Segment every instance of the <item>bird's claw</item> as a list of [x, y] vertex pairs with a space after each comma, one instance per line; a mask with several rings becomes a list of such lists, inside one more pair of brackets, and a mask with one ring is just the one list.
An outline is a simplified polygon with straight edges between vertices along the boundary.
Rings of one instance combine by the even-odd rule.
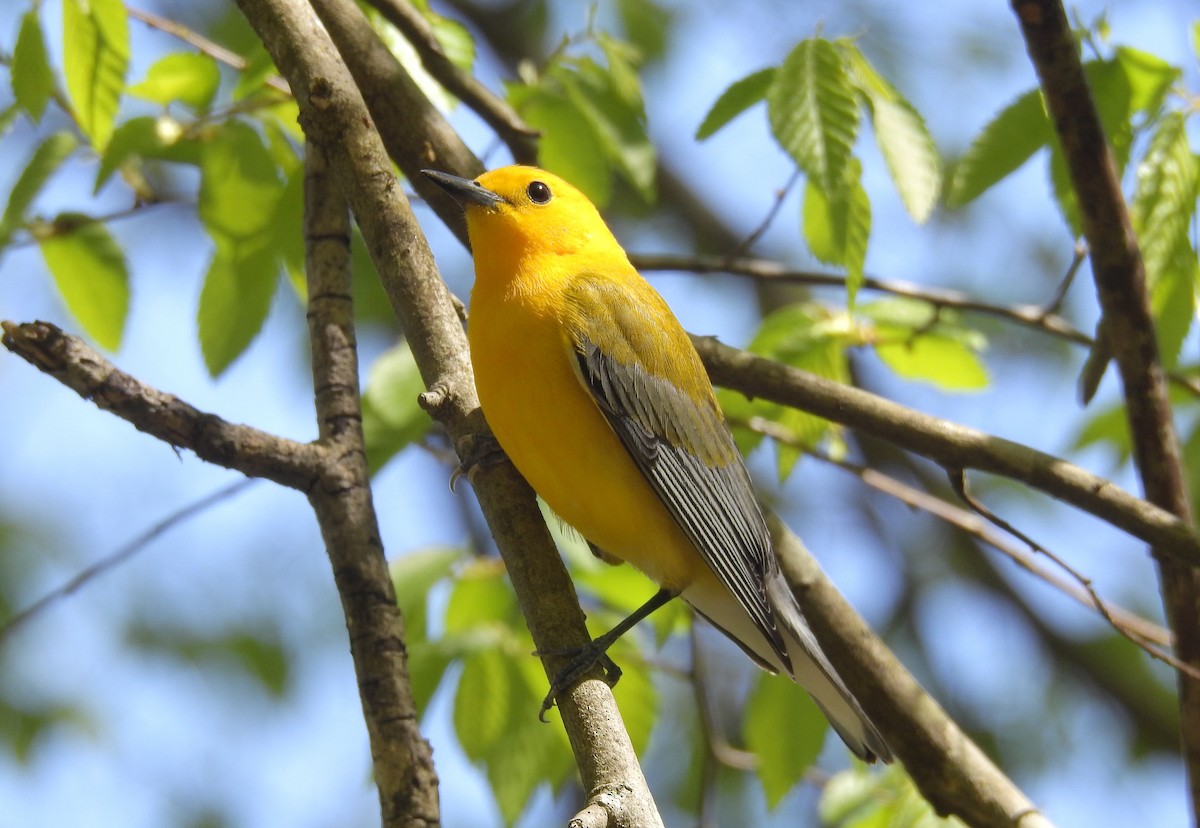
[[[616, 685], [622, 674], [622, 670], [607, 654], [604, 649], [597, 646], [595, 641], [590, 644], [573, 651], [574, 655], [565, 667], [556, 675], [542, 704], [538, 720], [547, 723], [546, 715], [555, 704], [558, 697], [569, 690], [595, 667], [599, 666], [603, 672], [602, 678], [611, 688]], [[538, 652], [534, 655], [545, 655], [545, 652]]]
[[450, 489], [453, 493], [458, 480], [464, 476], [473, 484], [473, 478], [480, 468], [497, 464], [507, 457], [492, 434], [467, 434], [457, 442], [455, 447], [461, 462], [452, 473], [449, 482]]

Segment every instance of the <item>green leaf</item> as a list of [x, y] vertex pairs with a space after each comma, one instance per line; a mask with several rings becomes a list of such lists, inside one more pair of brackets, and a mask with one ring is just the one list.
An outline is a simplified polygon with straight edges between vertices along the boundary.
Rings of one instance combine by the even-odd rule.
[[539, 88], [515, 87], [510, 92], [510, 98], [526, 123], [542, 132], [538, 150], [538, 160], [540, 166], [563, 177], [584, 192], [597, 207], [603, 209], [611, 198], [611, 173], [606, 165], [596, 163], [596, 159], [604, 155], [605, 149], [588, 120], [584, 118], [576, 106], [566, 98]]
[[947, 206], [953, 208], [962, 207], [1023, 165], [1036, 152], [1049, 144], [1054, 133], [1044, 107], [1040, 90], [1034, 89], [1022, 95], [987, 124], [955, 167], [951, 176], [946, 199]]
[[207, 111], [215, 97], [220, 81], [220, 75], [215, 61], [207, 55], [188, 53], [175, 53], [163, 57], [150, 67], [145, 80], [128, 88], [128, 94], [166, 106], [177, 101], [197, 111]]
[[775, 809], [785, 796], [803, 777], [805, 773], [815, 762], [821, 750], [829, 724], [807, 693], [786, 677], [762, 673], [747, 703], [743, 730], [747, 748], [758, 756], [756, 770], [763, 787], [768, 809]]
[[934, 334], [922, 334], [903, 342], [881, 343], [875, 346], [876, 355], [901, 378], [925, 381], [945, 391], [977, 391], [987, 387], [989, 380], [987, 370], [974, 352], [959, 341]]
[[1154, 55], [1126, 46], [1116, 48], [1115, 59], [1124, 71], [1130, 88], [1130, 106], [1132, 111], [1144, 113], [1149, 116], [1155, 115], [1161, 108], [1173, 84], [1179, 80], [1182, 73], [1180, 69]]
[[498, 649], [480, 648], [463, 659], [463, 667], [455, 698], [453, 720], [458, 740], [468, 758], [477, 762], [487, 758], [491, 750], [509, 730], [510, 718], [515, 712], [513, 700], [516, 691], [510, 656]]
[[212, 236], [263, 243], [263, 236], [271, 232], [271, 225], [283, 188], [274, 160], [257, 132], [247, 125], [236, 120], [225, 123], [216, 137], [205, 148], [202, 160], [198, 209], [202, 222]]
[[123, 252], [104, 225], [86, 216], [75, 214], [64, 214], [57, 217], [49, 230], [39, 230], [35, 234], [45, 262], [68, 309], [90, 336], [104, 349], [115, 350], [120, 346], [128, 310], [130, 293], [127, 266]]
[[986, 345], [982, 335], [950, 325], [931, 308], [916, 302], [900, 299], [890, 299], [868, 304], [857, 308], [860, 314], [875, 323], [872, 339], [874, 348], [881, 361], [898, 375], [906, 379], [925, 381], [945, 391], [973, 391], [985, 388], [989, 380], [987, 371], [977, 354]]
[[476, 56], [475, 41], [467, 27], [458, 21], [424, 9], [421, 11], [429, 23], [437, 40], [443, 51], [453, 64], [463, 71], [471, 72]]
[[40, 120], [47, 104], [55, 90], [55, 78], [47, 57], [45, 43], [35, 7], [24, 15], [12, 56], [11, 71], [11, 81], [14, 97], [18, 105], [27, 112], [35, 122]]
[[777, 71], [775, 67], [768, 67], [753, 73], [735, 82], [720, 95], [704, 118], [695, 135], [696, 140], [705, 140], [752, 106], [765, 99], [767, 92], [774, 80]]
[[[845, 353], [846, 346], [857, 344], [859, 337], [846, 311], [834, 312], [816, 303], [785, 306], [766, 317], [749, 347], [752, 352], [837, 382], [849, 382], [849, 368]], [[791, 475], [803, 450], [814, 448], [826, 439], [839, 440], [839, 428], [829, 421], [796, 409], [760, 400], [750, 400], [735, 392], [719, 388], [718, 398], [731, 425], [740, 450], [746, 455], [763, 440], [762, 434], [745, 426], [753, 419], [758, 418], [780, 427], [791, 439], [777, 442], [777, 469], [781, 482]]]
[[48, 138], [39, 145], [25, 166], [12, 189], [3, 215], [0, 219], [0, 246], [7, 244], [13, 233], [27, 222], [29, 209], [48, 180], [79, 145], [74, 136], [66, 132], [58, 132]]
[[826, 39], [809, 39], [798, 44], [781, 65], [767, 93], [769, 119], [774, 137], [830, 201], [839, 201], [851, 179], [846, 174], [857, 135], [859, 114], [855, 92], [837, 48]]
[[68, 92], [75, 108], [79, 126], [97, 148], [101, 149], [108, 143], [122, 94], [129, 57], [129, 37], [126, 13], [122, 0], [63, 0], [64, 72]]
[[1161, 119], [1153, 135], [1145, 156], [1137, 169], [1137, 181], [1131, 207], [1131, 219], [1142, 251], [1162, 355], [1169, 368], [1176, 363], [1180, 349], [1195, 317], [1195, 291], [1197, 283], [1197, 259], [1190, 232], [1200, 194], [1200, 162], [1190, 148], [1183, 112], [1172, 112]]
[[911, 104], [882, 76], [875, 69], [852, 41], [844, 40], [837, 43], [846, 59], [857, 87], [870, 104], [876, 140], [901, 199], [910, 215], [919, 223], [924, 223], [931, 214], [941, 190], [942, 176], [940, 155], [923, 119]]
[[1103, 445], [1116, 451], [1118, 465], [1122, 465], [1132, 457], [1132, 445], [1125, 405], [1115, 405], [1097, 412], [1085, 423], [1076, 436], [1072, 446], [1073, 450], [1095, 445]]
[[821, 825], [831, 828], [964, 828], [964, 823], [954, 817], [942, 818], [937, 815], [930, 804], [921, 796], [913, 782], [899, 765], [893, 765], [880, 773], [874, 772], [861, 765], [857, 765], [832, 777], [824, 787], [818, 809]]
[[200, 142], [186, 137], [179, 123], [167, 115], [156, 117], [140, 117], [129, 119], [116, 128], [102, 155], [93, 192], [98, 192], [117, 169], [136, 158], [162, 160], [199, 166], [202, 156], [203, 146]]
[[844, 171], [850, 181], [838, 188], [836, 197], [832, 198], [811, 179], [807, 180], [803, 208], [803, 227], [805, 238], [811, 252], [821, 261], [843, 267], [847, 274], [848, 305], [853, 306], [857, 291], [864, 279], [865, 261], [871, 226], [871, 209], [869, 199], [861, 183], [861, 166], [857, 159], [851, 159]]
[[673, 13], [651, 0], [618, 0], [617, 8], [625, 35], [645, 60], [652, 61], [661, 58], [665, 53], [670, 32]]
[[427, 636], [428, 596], [435, 584], [451, 576], [454, 565], [465, 558], [464, 550], [456, 548], [435, 547], [406, 553], [389, 563], [389, 568], [397, 598], [397, 602], [405, 619], [405, 630], [410, 642], [424, 640]]
[[502, 562], [479, 559], [473, 561], [460, 572], [450, 596], [445, 617], [445, 631], [447, 635], [471, 633], [481, 627], [500, 624], [506, 626], [510, 621], [521, 618], [512, 589], [503, 576], [504, 570]]
[[245, 242], [218, 239], [215, 252], [204, 281], [197, 312], [198, 334], [206, 367], [213, 377], [219, 376], [248, 346], [260, 330], [266, 318], [277, 281], [278, 265], [273, 251]]
[[363, 426], [369, 469], [372, 475], [403, 448], [424, 436], [432, 426], [431, 417], [417, 404], [418, 395], [425, 391], [425, 385], [407, 343], [401, 342], [378, 357], [371, 367], [362, 399]]
[[591, 126], [606, 155], [618, 173], [634, 187], [645, 202], [652, 203], [655, 198], [656, 152], [646, 132], [645, 113], [638, 88], [636, 99], [631, 98], [627, 75], [615, 74], [611, 67], [607, 70], [588, 57], [577, 62], [577, 71], [560, 73], [559, 79], [566, 96]]

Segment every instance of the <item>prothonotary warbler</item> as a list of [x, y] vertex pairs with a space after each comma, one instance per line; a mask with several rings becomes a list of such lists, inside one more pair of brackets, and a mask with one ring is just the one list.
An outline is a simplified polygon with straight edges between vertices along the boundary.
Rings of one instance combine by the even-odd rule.
[[553, 174], [523, 165], [489, 171], [473, 181], [436, 171], [425, 171], [464, 207], [476, 268], [467, 333], [483, 412], [502, 449], [552, 510], [606, 556], [631, 563], [663, 587], [646, 612], [678, 594], [767, 670], [787, 673], [811, 694], [851, 750], [862, 759], [890, 761], [890, 750], [824, 656], [781, 576], [747, 470], [729, 432], [698, 354], [664, 300], [637, 272], [595, 208], [580, 191]]

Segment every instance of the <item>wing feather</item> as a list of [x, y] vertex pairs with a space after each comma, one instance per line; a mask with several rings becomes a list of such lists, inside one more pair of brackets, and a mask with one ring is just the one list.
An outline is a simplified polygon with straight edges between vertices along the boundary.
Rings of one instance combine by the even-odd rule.
[[[628, 294], [600, 278], [578, 279], [570, 293], [573, 316], [570, 335], [581, 379], [618, 437], [658, 496], [724, 586], [728, 588], [790, 671], [792, 665], [764, 586], [777, 567], [770, 550], [770, 538], [746, 470], [717, 405], [708, 380], [689, 340], [658, 295], [650, 292], [646, 298], [651, 307], [631, 306]], [[604, 331], [604, 343], [597, 342], [587, 331]], [[686, 393], [689, 386], [699, 397]]]

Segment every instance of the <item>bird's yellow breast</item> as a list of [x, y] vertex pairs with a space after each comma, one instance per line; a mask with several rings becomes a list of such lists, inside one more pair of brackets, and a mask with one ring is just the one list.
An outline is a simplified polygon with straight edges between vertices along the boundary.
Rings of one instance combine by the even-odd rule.
[[522, 277], [539, 278], [530, 273], [493, 281], [481, 273], [473, 292], [468, 332], [478, 391], [485, 416], [500, 444], [521, 473], [555, 513], [607, 553], [627, 561], [667, 588], [683, 590], [708, 569], [696, 550], [667, 511], [602, 414], [572, 364], [574, 358], [563, 315], [567, 304], [556, 291], [563, 286], [540, 282], [535, 290], [522, 285]]

